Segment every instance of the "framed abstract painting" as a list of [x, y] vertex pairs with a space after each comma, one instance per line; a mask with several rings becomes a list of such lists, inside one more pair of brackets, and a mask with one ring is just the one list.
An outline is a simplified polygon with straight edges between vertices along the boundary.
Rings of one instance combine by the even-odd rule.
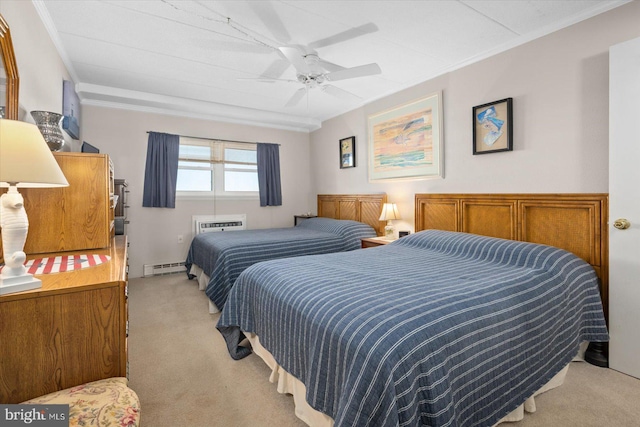
[[368, 117], [368, 161], [369, 181], [400, 180], [413, 180], [444, 177], [443, 168], [443, 132], [442, 102], [441, 91], [428, 96]]
[[513, 151], [513, 123], [512, 98], [508, 98], [473, 107], [473, 155], [509, 151]]

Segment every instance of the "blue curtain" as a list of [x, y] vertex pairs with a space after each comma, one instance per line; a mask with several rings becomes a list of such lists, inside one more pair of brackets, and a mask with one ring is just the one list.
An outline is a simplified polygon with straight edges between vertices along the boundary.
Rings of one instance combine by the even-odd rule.
[[278, 206], [282, 205], [281, 183], [280, 176], [279, 144], [257, 143], [257, 166], [260, 202], [260, 206]]
[[163, 133], [149, 132], [147, 152], [143, 198], [143, 207], [158, 207], [175, 208], [175, 203], [179, 150], [179, 136]]

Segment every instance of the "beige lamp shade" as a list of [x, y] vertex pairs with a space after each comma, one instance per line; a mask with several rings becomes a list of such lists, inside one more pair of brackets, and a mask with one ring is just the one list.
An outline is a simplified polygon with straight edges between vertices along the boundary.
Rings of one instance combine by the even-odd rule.
[[10, 184], [14, 184], [18, 187], [60, 187], [69, 185], [66, 179], [43, 137], [36, 125], [25, 122], [5, 119], [0, 119], [0, 187], [9, 187]]
[[397, 207], [395, 203], [384, 203], [381, 215], [379, 219], [381, 221], [385, 221], [401, 219]]

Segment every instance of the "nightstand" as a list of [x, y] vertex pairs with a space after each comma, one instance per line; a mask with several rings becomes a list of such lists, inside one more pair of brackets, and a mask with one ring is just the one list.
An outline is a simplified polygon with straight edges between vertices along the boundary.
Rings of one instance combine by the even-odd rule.
[[397, 239], [390, 239], [383, 236], [383, 237], [366, 238], [362, 238], [361, 241], [361, 247], [364, 248], [368, 248], [380, 246], [385, 245], [392, 242], [396, 240]]
[[314, 215], [308, 215], [304, 214], [306, 215], [294, 215], [294, 226], [295, 226], [302, 220], [308, 219], [311, 218], [315, 218], [318, 216]]

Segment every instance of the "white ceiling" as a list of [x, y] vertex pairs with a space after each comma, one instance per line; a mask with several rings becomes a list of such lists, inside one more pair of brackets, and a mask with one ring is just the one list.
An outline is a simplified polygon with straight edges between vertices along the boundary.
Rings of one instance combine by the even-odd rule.
[[[526, 1], [522, 0], [376, 1], [255, 1], [133, 0], [119, 1], [33, 0], [76, 85], [76, 89], [83, 105], [98, 105], [307, 131], [318, 129], [324, 121], [380, 98], [624, 4], [627, 0]], [[295, 107], [286, 107], [287, 103], [303, 83], [280, 81], [268, 83], [246, 79], [262, 77], [296, 81], [296, 71], [278, 48], [290, 45], [312, 46], [322, 60], [347, 68], [376, 62], [382, 70], [381, 74], [324, 83], [308, 92]], [[356, 95], [338, 98], [320, 89], [327, 84]]]

